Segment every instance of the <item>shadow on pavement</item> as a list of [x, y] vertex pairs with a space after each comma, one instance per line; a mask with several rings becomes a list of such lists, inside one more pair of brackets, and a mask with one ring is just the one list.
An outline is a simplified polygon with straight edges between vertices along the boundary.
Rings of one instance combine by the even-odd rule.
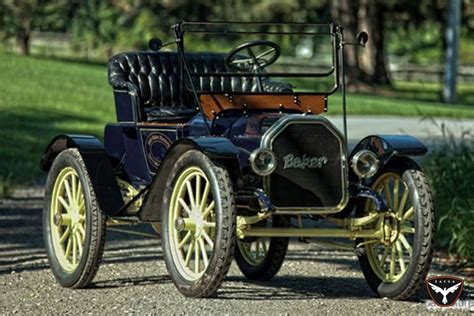
[[278, 276], [271, 280], [264, 282], [252, 283], [244, 278], [231, 276], [227, 278], [230, 283], [225, 283], [225, 287], [219, 293], [219, 298], [223, 299], [227, 296], [232, 299], [245, 300], [266, 300], [301, 299], [303, 300], [317, 298], [357, 298], [364, 299], [376, 296], [371, 291], [363, 278], [357, 277], [353, 277], [291, 276]]

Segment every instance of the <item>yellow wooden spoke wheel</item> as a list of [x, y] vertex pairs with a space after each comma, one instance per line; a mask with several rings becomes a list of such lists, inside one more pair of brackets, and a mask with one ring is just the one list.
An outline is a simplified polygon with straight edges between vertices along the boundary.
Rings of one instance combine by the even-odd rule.
[[[434, 209], [432, 197], [429, 185], [423, 173], [418, 170], [387, 169], [376, 178], [371, 185], [373, 190], [377, 192], [383, 199], [390, 211], [380, 215], [379, 220], [372, 225], [383, 228], [383, 237], [377, 240], [369, 239], [359, 239], [355, 243], [363, 243], [365, 248], [365, 254], [358, 256], [365, 277], [372, 289], [381, 296], [402, 299], [408, 298], [420, 287], [424, 280], [430, 264], [432, 255], [432, 241], [434, 226]], [[367, 214], [375, 209], [374, 202], [367, 200], [359, 210], [359, 214]]]
[[65, 287], [80, 288], [89, 285], [96, 273], [101, 260], [105, 239], [105, 217], [97, 206], [95, 196], [88, 173], [78, 149], [67, 149], [59, 154], [54, 161], [49, 172], [45, 190], [45, 202], [43, 214], [43, 231], [45, 246], [52, 271], [59, 283]]
[[[413, 239], [415, 231], [414, 222], [414, 209], [412, 201], [409, 198], [409, 187], [397, 173], [386, 173], [378, 178], [373, 185], [373, 189], [383, 198], [389, 208], [396, 216], [392, 219], [384, 219], [388, 222], [390, 221], [395, 222], [398, 227], [398, 231], [393, 232], [394, 237], [389, 240], [376, 243], [371, 243], [366, 245], [367, 255], [372, 268], [379, 278], [385, 282], [390, 283], [398, 281], [406, 272], [413, 250]], [[373, 203], [366, 201], [366, 213], [373, 209]]]
[[190, 167], [181, 173], [177, 180], [171, 201], [169, 221], [168, 225], [176, 227], [170, 232], [171, 249], [173, 256], [178, 264], [177, 266], [183, 277], [190, 281], [194, 281], [200, 278], [209, 264], [209, 258], [213, 251], [215, 238], [215, 202], [210, 194], [210, 184], [206, 176], [202, 170], [197, 167]]
[[164, 258], [171, 278], [180, 292], [187, 296], [196, 297], [209, 297], [215, 294], [230, 266], [232, 260], [235, 240], [235, 210], [231, 182], [227, 171], [223, 168], [216, 165], [200, 152], [195, 150], [190, 150], [181, 156], [174, 166], [167, 183], [162, 210], [162, 239]]
[[51, 201], [51, 213], [50, 217], [51, 223], [51, 231], [54, 248], [58, 261], [65, 271], [72, 271], [77, 268], [78, 264], [83, 252], [84, 244], [86, 235], [85, 231], [86, 227], [85, 200], [83, 190], [76, 171], [71, 167], [66, 167], [60, 171], [53, 189]]
[[[284, 261], [288, 247], [289, 238], [285, 237], [259, 237], [250, 239], [238, 240], [235, 255], [236, 262], [240, 270], [248, 279], [261, 281], [265, 280], [269, 280], [277, 274], [281, 267]], [[283, 227], [287, 225], [287, 221], [283, 221], [282, 216], [275, 216], [270, 220], [268, 220], [265, 224], [270, 227]]]
[[243, 257], [250, 265], [257, 266], [263, 262], [267, 255], [270, 241], [270, 238], [258, 238], [254, 241], [250, 242], [245, 242], [239, 241], [237, 242], [238, 248]]

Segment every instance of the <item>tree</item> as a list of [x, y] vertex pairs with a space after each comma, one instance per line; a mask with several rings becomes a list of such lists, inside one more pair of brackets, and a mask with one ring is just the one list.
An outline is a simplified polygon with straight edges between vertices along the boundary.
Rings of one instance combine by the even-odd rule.
[[386, 65], [386, 58], [384, 36], [385, 29], [384, 24], [384, 3], [374, 0], [361, 0], [357, 1], [349, 0], [338, 0], [332, 2], [331, 14], [334, 21], [340, 23], [344, 28], [345, 41], [350, 42], [354, 42], [358, 31], [363, 30], [369, 33], [370, 38], [365, 48], [361, 50], [356, 46], [349, 45], [345, 46], [346, 76], [346, 83], [349, 89], [361, 89], [367, 85], [390, 84], [389, 74]]
[[360, 62], [360, 66], [365, 76], [364, 81], [376, 85], [391, 85], [386, 63], [385, 36], [384, 13], [387, 9], [383, 2], [374, 0], [360, 0], [360, 3], [358, 13], [358, 25], [359, 29], [366, 31], [370, 34], [370, 39], [364, 49], [362, 50], [359, 58]]
[[49, 31], [65, 30], [67, 22], [67, 10], [73, 3], [67, 0], [4, 0], [0, 2], [0, 25], [3, 30], [2, 38], [15, 38], [22, 54], [27, 55], [30, 53], [30, 46], [31, 34], [34, 29], [45, 29]]
[[4, 30], [4, 37], [9, 38], [14, 36], [20, 48], [21, 53], [25, 55], [29, 55], [29, 46], [32, 28], [35, 15], [38, 10], [39, 0], [4, 0], [2, 3], [2, 26]]
[[[331, 2], [331, 13], [333, 21], [341, 24], [344, 28], [344, 35], [347, 41], [356, 37], [356, 30], [358, 29], [357, 12], [357, 7], [354, 1], [348, 0], [338, 0]], [[346, 86], [356, 88], [359, 83], [362, 79], [362, 74], [359, 65], [358, 50], [356, 46], [348, 45], [345, 48], [345, 62]]]

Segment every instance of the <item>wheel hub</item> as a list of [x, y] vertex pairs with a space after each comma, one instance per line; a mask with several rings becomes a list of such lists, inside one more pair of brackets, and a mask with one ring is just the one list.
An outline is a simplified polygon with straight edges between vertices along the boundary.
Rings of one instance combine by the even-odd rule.
[[385, 245], [391, 244], [397, 241], [399, 236], [400, 228], [400, 223], [398, 219], [394, 213], [393, 212], [389, 212], [385, 214], [384, 213], [383, 222], [383, 235], [382, 240]]

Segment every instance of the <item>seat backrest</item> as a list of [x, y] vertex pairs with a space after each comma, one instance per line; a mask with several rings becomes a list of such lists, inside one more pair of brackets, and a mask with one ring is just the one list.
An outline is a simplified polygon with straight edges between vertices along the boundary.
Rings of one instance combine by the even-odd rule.
[[141, 102], [140, 106], [150, 103], [160, 106], [179, 106], [184, 103], [180, 75], [179, 76], [180, 68], [177, 54], [169, 52], [130, 52], [119, 54], [111, 58], [108, 63], [108, 74], [109, 84], [116, 89], [136, 89]]
[[[111, 58], [108, 64], [108, 75], [109, 83], [116, 89], [135, 89], [138, 94], [141, 108], [149, 106], [161, 106], [194, 108], [191, 91], [183, 86], [179, 55], [175, 52], [129, 52], [119, 54]], [[197, 90], [220, 92], [250, 92], [257, 91], [258, 87], [255, 78], [219, 76], [197, 76], [192, 79]], [[229, 71], [225, 63], [225, 54], [215, 53], [186, 53], [186, 60], [191, 72], [196, 73], [208, 73]], [[282, 91], [291, 91], [291, 86], [285, 83], [277, 82], [266, 79], [263, 83], [264, 90], [269, 92]]]

